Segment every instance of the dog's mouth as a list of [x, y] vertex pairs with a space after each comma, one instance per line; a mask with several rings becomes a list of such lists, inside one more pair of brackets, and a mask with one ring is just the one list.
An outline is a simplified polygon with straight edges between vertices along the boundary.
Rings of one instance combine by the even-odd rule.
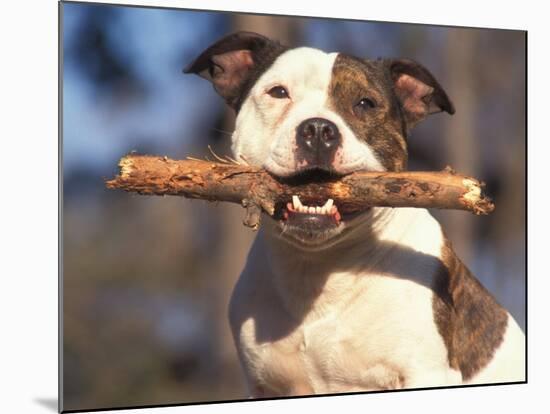
[[[274, 217], [278, 222], [282, 230], [281, 234], [286, 238], [290, 238], [307, 245], [320, 245], [342, 233], [350, 221], [371, 209], [367, 207], [360, 209], [343, 204], [340, 205], [331, 198], [325, 198], [311, 194], [305, 195], [293, 194], [289, 200], [277, 204]], [[310, 170], [280, 180], [296, 187], [296, 191], [300, 194], [300, 186], [312, 183], [324, 183], [338, 180], [342, 176], [323, 170]]]
[[334, 202], [334, 200], [329, 198], [323, 205], [311, 204], [303, 204], [298, 195], [292, 195], [292, 201], [287, 203], [282, 212], [282, 219], [288, 223], [298, 224], [301, 223], [305, 224], [313, 220], [317, 221], [324, 226], [338, 226], [342, 220], [342, 216]]

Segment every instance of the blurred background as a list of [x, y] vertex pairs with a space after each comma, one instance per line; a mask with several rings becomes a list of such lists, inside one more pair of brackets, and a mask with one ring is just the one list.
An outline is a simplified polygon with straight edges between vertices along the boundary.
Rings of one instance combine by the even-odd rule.
[[459, 211], [434, 211], [463, 261], [524, 327], [525, 323], [525, 32], [451, 28], [418, 25], [267, 16], [69, 3], [62, 3], [63, 69], [63, 340], [64, 410], [235, 399], [246, 398], [245, 390], [226, 315], [230, 293], [243, 264], [254, 233], [241, 224], [245, 212], [238, 206], [172, 198], [136, 196], [104, 189], [104, 179], [116, 175], [118, 158], [132, 150], [177, 158], [206, 156], [208, 144], [219, 154], [229, 154], [229, 137], [235, 120], [209, 83], [197, 77], [182, 74], [182, 68], [215, 40], [235, 30], [255, 31], [277, 39], [290, 46], [304, 45], [366, 57], [408, 57], [419, 61], [430, 69], [454, 101], [456, 115], [437, 114], [415, 128], [410, 139], [410, 170], [440, 170], [449, 164], [459, 172], [483, 179], [498, 208], [486, 218]]

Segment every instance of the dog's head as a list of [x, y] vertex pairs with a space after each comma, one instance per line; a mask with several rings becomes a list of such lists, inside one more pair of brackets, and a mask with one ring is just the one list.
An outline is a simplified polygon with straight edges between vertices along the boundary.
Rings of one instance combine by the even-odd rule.
[[[328, 53], [312, 48], [289, 48], [256, 33], [239, 32], [222, 39], [204, 51], [184, 72], [198, 74], [212, 82], [216, 90], [237, 113], [236, 127], [232, 137], [232, 147], [235, 158], [256, 166], [261, 166], [280, 179], [303, 183], [309, 180], [327, 180], [359, 170], [398, 171], [405, 169], [407, 162], [407, 137], [412, 128], [429, 114], [444, 111], [454, 113], [453, 105], [440, 85], [426, 68], [414, 61], [402, 59], [369, 60], [338, 53]], [[286, 205], [280, 206], [274, 218], [279, 224], [286, 239], [305, 247], [320, 247], [331, 244], [361, 215], [368, 212], [348, 212], [328, 200], [301, 200], [294, 196]]]

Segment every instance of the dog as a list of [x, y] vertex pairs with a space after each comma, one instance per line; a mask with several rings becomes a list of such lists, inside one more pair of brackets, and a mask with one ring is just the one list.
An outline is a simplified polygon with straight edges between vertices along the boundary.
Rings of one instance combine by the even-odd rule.
[[[457, 257], [438, 222], [424, 209], [374, 207], [352, 212], [330, 200], [302, 199], [296, 194], [271, 217], [266, 215], [230, 300], [229, 320], [251, 398], [286, 396], [525, 381], [525, 336], [515, 320], [488, 292]], [[407, 139], [414, 126], [431, 114], [439, 112], [455, 113], [453, 104], [434, 76], [423, 65], [408, 59], [367, 59], [305, 47], [289, 48], [257, 33], [237, 32], [218, 41], [197, 57], [183, 72], [197, 74], [210, 81], [218, 93], [237, 114], [232, 140], [233, 158], [265, 169], [278, 179], [304, 183], [340, 176], [356, 171], [401, 171], [407, 168]]]

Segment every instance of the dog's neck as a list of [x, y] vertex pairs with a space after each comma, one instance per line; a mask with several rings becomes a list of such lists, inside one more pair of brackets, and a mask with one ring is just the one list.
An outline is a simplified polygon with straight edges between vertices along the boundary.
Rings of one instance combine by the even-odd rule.
[[394, 264], [389, 257], [392, 251], [401, 241], [410, 238], [410, 233], [415, 231], [415, 222], [418, 218], [418, 212], [412, 209], [373, 208], [370, 213], [360, 218], [337, 243], [325, 249], [313, 250], [301, 249], [280, 237], [280, 231], [273, 222], [264, 226], [259, 236], [265, 248], [267, 265], [273, 277], [274, 288], [280, 292], [280, 296], [287, 311], [297, 317], [305, 318], [309, 317], [314, 318], [336, 306], [340, 307], [353, 300], [360, 290], [351, 288], [367, 273], [389, 271]]

